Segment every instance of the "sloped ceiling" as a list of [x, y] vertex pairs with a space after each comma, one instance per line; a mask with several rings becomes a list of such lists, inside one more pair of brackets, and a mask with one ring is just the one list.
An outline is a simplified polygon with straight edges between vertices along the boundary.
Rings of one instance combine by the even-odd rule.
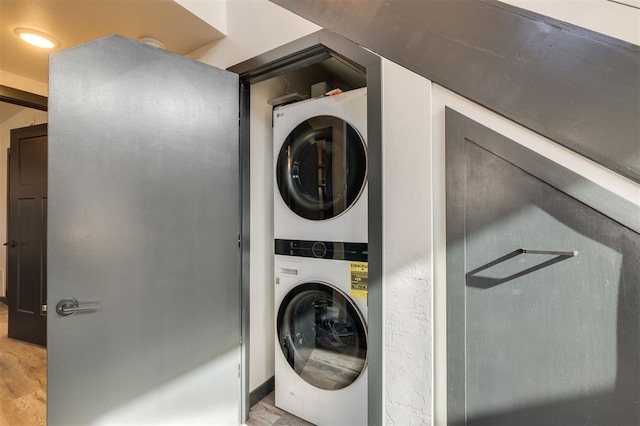
[[640, 127], [637, 122], [640, 115], [640, 47], [585, 29], [494, 0], [460, 1], [369, 0], [365, 9], [360, 0], [270, 0], [294, 13], [360, 45], [546, 137], [640, 184]]
[[[53, 52], [113, 34], [119, 34], [135, 40], [145, 37], [150, 37], [161, 41], [168, 51], [183, 55], [223, 37], [222, 33], [200, 19], [172, 0], [0, 0], [0, 70], [42, 82], [48, 82], [48, 55]], [[14, 34], [14, 28], [27, 27], [47, 33], [56, 38], [62, 44], [55, 49], [45, 50], [27, 45]]]

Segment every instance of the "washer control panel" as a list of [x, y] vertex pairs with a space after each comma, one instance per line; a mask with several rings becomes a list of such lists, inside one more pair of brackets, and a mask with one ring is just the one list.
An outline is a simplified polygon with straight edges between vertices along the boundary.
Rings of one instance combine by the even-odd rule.
[[368, 247], [367, 243], [334, 242], [322, 241], [287, 240], [275, 239], [275, 254], [280, 255], [326, 259], [345, 260], [366, 262], [368, 257]]

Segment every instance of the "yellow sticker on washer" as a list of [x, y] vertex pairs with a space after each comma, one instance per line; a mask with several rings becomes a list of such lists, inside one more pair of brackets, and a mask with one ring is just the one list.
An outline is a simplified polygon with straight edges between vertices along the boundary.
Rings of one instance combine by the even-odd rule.
[[350, 295], [352, 298], [367, 299], [368, 293], [368, 263], [364, 262], [350, 262]]

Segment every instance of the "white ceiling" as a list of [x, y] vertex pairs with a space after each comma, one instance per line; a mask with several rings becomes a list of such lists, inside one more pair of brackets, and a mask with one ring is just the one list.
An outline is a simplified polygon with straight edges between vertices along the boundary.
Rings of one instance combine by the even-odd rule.
[[[0, 70], [42, 82], [48, 82], [48, 55], [52, 52], [85, 43], [112, 34], [118, 34], [136, 40], [146, 36], [162, 41], [168, 51], [184, 55], [225, 36], [172, 0], [0, 0]], [[47, 33], [54, 37], [60, 42], [61, 46], [51, 50], [40, 49], [26, 44], [14, 34], [14, 28], [27, 27]]]

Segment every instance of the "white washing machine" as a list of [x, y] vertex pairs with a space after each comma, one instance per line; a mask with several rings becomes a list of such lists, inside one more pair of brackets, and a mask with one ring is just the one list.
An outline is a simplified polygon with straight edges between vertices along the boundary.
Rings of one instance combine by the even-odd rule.
[[275, 402], [276, 406], [316, 425], [367, 425], [367, 356], [368, 339], [367, 330], [367, 245], [363, 243], [336, 243], [308, 242], [297, 240], [277, 240], [275, 262], [275, 302], [276, 322], [275, 363]]
[[273, 109], [275, 179], [274, 202], [274, 238], [287, 239], [361, 242], [367, 242], [367, 198], [366, 87], [335, 95], [304, 101]]

